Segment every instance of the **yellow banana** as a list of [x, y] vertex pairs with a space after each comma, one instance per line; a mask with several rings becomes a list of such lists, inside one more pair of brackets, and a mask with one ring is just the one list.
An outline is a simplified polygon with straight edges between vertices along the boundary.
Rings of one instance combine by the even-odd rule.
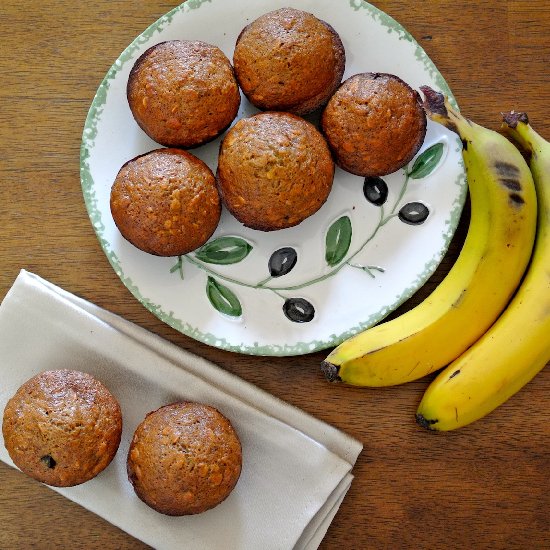
[[524, 279], [513, 299], [499, 319], [481, 339], [437, 376], [428, 388], [417, 411], [417, 422], [425, 428], [445, 431], [464, 426], [487, 415], [517, 392], [543, 368], [550, 359], [550, 144], [532, 129], [525, 114], [510, 113], [504, 117], [509, 135], [531, 154], [530, 165], [535, 182], [538, 199], [538, 220], [537, 235], [532, 259]]
[[419, 378], [444, 367], [466, 350], [489, 328], [508, 303], [526, 268], [534, 244], [536, 221], [536, 195], [530, 170], [519, 151], [503, 136], [467, 120], [454, 110], [443, 95], [423, 86], [426, 110], [430, 118], [457, 132], [462, 140], [471, 204], [471, 219], [466, 239], [459, 257], [445, 278], [425, 301], [399, 317], [366, 330], [343, 342], [331, 352], [320, 367], [330, 381], [339, 380], [358, 386], [383, 386], [399, 384]]

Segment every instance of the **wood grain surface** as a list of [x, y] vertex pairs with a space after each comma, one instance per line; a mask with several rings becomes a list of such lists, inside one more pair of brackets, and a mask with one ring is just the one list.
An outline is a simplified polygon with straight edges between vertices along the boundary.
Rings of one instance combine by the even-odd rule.
[[[361, 440], [365, 446], [355, 468], [355, 480], [320, 548], [327, 549], [468, 548], [507, 549], [550, 548], [550, 371], [547, 366], [527, 387], [486, 419], [451, 434], [431, 434], [416, 426], [412, 415], [430, 379], [392, 388], [370, 390], [328, 384], [319, 371], [323, 353], [287, 358], [250, 357], [214, 349], [175, 332], [142, 307], [127, 291], [111, 268], [99, 246], [84, 205], [79, 178], [79, 150], [83, 124], [94, 93], [109, 67], [133, 38], [177, 3], [160, 0], [96, 0], [78, 3], [71, 0], [1, 0], [0, 11], [3, 33], [0, 49], [0, 167], [0, 300], [23, 267], [172, 341]], [[447, 80], [464, 114], [487, 127], [498, 128], [501, 110], [525, 110], [540, 133], [550, 140], [550, 4], [548, 0], [512, 1], [379, 1], [372, 2], [402, 23], [422, 45]], [[124, 549], [145, 547], [122, 531], [6, 465], [0, 463], [0, 548], [83, 548]], [[399, 312], [409, 308], [432, 290], [457, 256], [467, 225], [466, 212], [448, 254], [435, 275]]]

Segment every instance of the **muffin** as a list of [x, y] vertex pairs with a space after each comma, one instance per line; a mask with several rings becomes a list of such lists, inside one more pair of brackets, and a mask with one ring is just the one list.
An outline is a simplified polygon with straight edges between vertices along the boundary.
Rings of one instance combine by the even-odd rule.
[[127, 466], [128, 476], [138, 497], [150, 507], [163, 514], [177, 516], [201, 513], [218, 505], [231, 493], [239, 478], [242, 464], [242, 455], [240, 442], [229, 420], [213, 407], [192, 402], [181, 402], [164, 406], [148, 414], [136, 430], [128, 453]]
[[392, 173], [406, 165], [419, 150], [424, 140], [427, 122], [419, 94], [397, 76], [381, 73], [361, 73], [353, 76], [343, 83], [329, 101], [322, 115], [322, 129], [335, 156], [337, 164], [347, 171], [360, 176], [380, 176]]
[[121, 411], [117, 401], [104, 385], [90, 375], [82, 372], [67, 370], [54, 370], [40, 373], [23, 384], [8, 402], [4, 411], [2, 430], [6, 448], [15, 465], [32, 478], [52, 486], [66, 487], [81, 484], [93, 478], [106, 468], [114, 457], [120, 443], [122, 427]]
[[138, 58], [130, 73], [127, 85], [127, 99], [135, 120], [148, 136], [162, 145], [177, 147], [194, 147], [213, 139], [226, 129], [236, 117], [240, 102], [240, 94], [230, 61], [218, 47], [199, 41], [173, 40], [157, 44], [148, 49]]
[[238, 121], [224, 138], [220, 148], [217, 179], [222, 200], [230, 212], [247, 227], [264, 231], [270, 231], [295, 226], [317, 211], [326, 200], [331, 190], [334, 176], [334, 166], [328, 146], [322, 136], [312, 124], [292, 114], [275, 112], [266, 112]]
[[283, 8], [263, 15], [244, 28], [236, 43], [233, 60], [235, 71], [240, 87], [251, 103], [263, 110], [286, 111], [301, 115], [311, 112], [325, 104], [341, 82], [345, 67], [345, 50], [337, 32], [327, 23], [306, 12], [290, 8]]
[[212, 234], [218, 225], [221, 213], [221, 204], [213, 173], [204, 162], [186, 151], [170, 148], [151, 151], [125, 163], [119, 171], [112, 186], [110, 198], [110, 207], [114, 221], [124, 238], [138, 248], [148, 253], [161, 256], [175, 256], [185, 254], [203, 245]]

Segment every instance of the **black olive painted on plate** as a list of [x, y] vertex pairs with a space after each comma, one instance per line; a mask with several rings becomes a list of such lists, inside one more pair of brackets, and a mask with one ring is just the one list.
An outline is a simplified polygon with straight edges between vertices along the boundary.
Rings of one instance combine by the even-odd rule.
[[421, 224], [428, 218], [429, 214], [429, 210], [427, 206], [423, 203], [419, 202], [411, 202], [404, 205], [400, 210], [398, 214], [399, 219], [403, 222], [412, 225], [417, 225]]
[[366, 199], [371, 203], [377, 206], [382, 206], [386, 201], [388, 197], [388, 187], [385, 181], [379, 177], [366, 177], [364, 181], [363, 192]]
[[283, 247], [272, 253], [268, 263], [269, 272], [272, 277], [280, 277], [289, 273], [297, 263], [297, 253], [295, 249], [291, 247]]
[[309, 322], [314, 318], [315, 310], [312, 304], [308, 301], [302, 298], [289, 298], [284, 302], [283, 311], [286, 317], [291, 321], [299, 323]]

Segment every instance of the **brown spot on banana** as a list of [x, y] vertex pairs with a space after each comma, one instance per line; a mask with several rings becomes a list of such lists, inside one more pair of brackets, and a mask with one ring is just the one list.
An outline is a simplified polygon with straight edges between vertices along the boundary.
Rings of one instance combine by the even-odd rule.
[[420, 364], [420, 362], [417, 362], [410, 372], [408, 373], [408, 377], [409, 376], [417, 369]]
[[452, 307], [454, 308], [458, 308], [464, 299], [465, 295], [466, 295], [467, 289], [463, 289], [457, 299], [452, 303]]
[[516, 179], [510, 178], [500, 178], [499, 180], [501, 184], [505, 186], [507, 188], [513, 191], [521, 191], [522, 187], [520, 181]]
[[449, 380], [453, 378], [459, 374], [461, 373], [460, 369], [458, 369], [452, 373], [449, 377]]
[[524, 199], [518, 194], [516, 193], [512, 193], [508, 196], [511, 202], [514, 206], [520, 206], [524, 204], [525, 203]]
[[495, 169], [500, 177], [510, 179], [518, 179], [520, 175], [520, 169], [514, 164], [508, 162], [502, 161], [496, 161], [494, 165]]
[[459, 131], [457, 127], [453, 122], [449, 120], [450, 121], [445, 122], [445, 127], [451, 131], [457, 134], [459, 134]]

